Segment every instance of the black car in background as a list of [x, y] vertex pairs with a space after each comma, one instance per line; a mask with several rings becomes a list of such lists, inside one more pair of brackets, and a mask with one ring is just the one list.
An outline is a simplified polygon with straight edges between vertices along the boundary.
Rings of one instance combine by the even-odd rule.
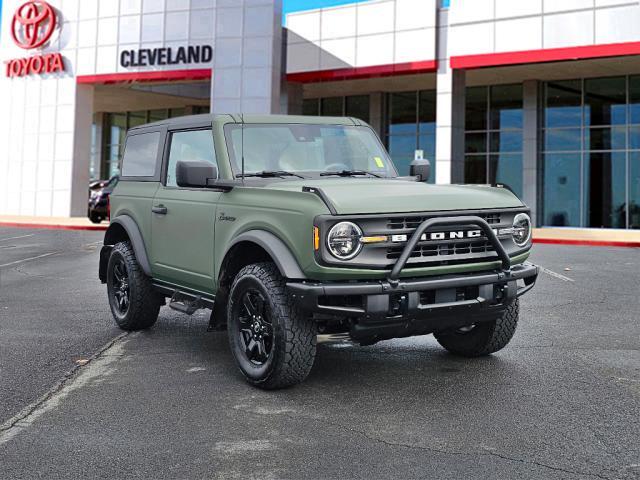
[[94, 223], [99, 223], [109, 218], [109, 197], [113, 190], [117, 184], [119, 179], [119, 175], [115, 175], [108, 180], [104, 180], [92, 182], [89, 187], [88, 218]]

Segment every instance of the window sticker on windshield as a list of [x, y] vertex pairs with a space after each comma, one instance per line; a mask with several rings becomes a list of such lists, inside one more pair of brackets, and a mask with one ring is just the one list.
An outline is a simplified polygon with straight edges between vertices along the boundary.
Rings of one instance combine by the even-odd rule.
[[380, 157], [376, 156], [375, 158], [374, 156], [374, 160], [378, 168], [384, 168], [385, 166], [383, 161]]

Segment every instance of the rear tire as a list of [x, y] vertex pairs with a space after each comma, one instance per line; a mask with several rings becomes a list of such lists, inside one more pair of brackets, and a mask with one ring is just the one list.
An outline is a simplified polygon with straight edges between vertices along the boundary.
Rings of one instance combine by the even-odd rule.
[[89, 216], [90, 221], [93, 223], [98, 224], [102, 222], [103, 218], [99, 215], [95, 213], [91, 213]]
[[253, 385], [265, 389], [276, 389], [291, 386], [302, 382], [308, 375], [315, 360], [317, 327], [313, 319], [299, 309], [286, 290], [285, 280], [274, 264], [265, 262], [248, 265], [241, 269], [231, 286], [227, 308], [228, 336], [231, 350], [236, 364], [247, 381]]
[[118, 243], [112, 248], [107, 268], [107, 286], [109, 302], [114, 319], [119, 327], [124, 330], [131, 331], [146, 329], [154, 325], [157, 320], [163, 299], [154, 289], [151, 280], [142, 270], [137, 261], [131, 243], [127, 241]]
[[517, 326], [519, 314], [519, 303], [517, 298], [506, 309], [503, 314], [494, 321], [478, 323], [470, 330], [465, 332], [461, 329], [451, 331], [435, 333], [434, 335], [439, 344], [453, 354], [465, 357], [474, 357], [485, 356], [497, 352], [506, 346], [512, 338], [515, 332]]

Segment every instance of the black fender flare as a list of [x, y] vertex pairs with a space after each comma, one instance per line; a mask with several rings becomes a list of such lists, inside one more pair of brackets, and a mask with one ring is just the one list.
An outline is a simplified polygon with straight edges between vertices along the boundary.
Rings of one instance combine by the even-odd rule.
[[144, 241], [142, 235], [138, 226], [134, 219], [128, 215], [119, 215], [119, 216], [111, 220], [111, 223], [105, 234], [104, 245], [107, 246], [115, 244], [112, 237], [117, 225], [121, 227], [126, 231], [131, 243], [137, 260], [140, 266], [146, 275], [150, 277], [152, 276], [150, 263], [148, 258]]
[[234, 238], [226, 250], [224, 256], [225, 260], [228, 254], [234, 246], [241, 242], [251, 242], [258, 245], [266, 251], [271, 257], [283, 276], [288, 279], [305, 279], [307, 278], [300, 267], [294, 255], [284, 242], [278, 237], [272, 233], [264, 230], [251, 230], [241, 234]]

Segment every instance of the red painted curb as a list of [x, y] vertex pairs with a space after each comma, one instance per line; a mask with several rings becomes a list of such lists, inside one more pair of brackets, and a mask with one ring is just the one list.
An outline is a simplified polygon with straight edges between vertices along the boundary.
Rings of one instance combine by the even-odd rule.
[[611, 241], [589, 240], [565, 239], [537, 238], [539, 239], [534, 238], [532, 243], [545, 244], [567, 245], [582, 246], [589, 246], [612, 247], [640, 248], [640, 242], [628, 241]]
[[6, 227], [21, 228], [46, 229], [69, 230], [94, 231], [104, 231], [108, 229], [108, 225], [85, 225], [87, 226], [79, 225], [67, 225], [45, 224], [19, 223], [20, 222], [0, 222], [0, 227]]

